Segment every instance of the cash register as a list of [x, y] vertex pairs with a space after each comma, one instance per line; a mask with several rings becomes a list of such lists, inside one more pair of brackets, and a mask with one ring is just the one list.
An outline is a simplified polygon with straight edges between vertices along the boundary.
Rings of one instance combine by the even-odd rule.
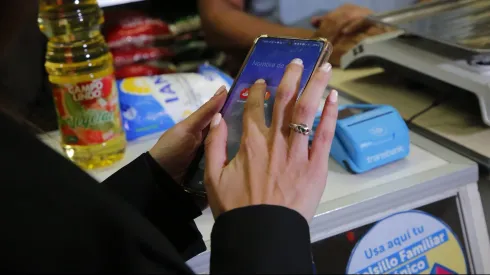
[[388, 30], [383, 34], [365, 39], [344, 55], [341, 60], [342, 69], [366, 66], [377, 65], [389, 70], [401, 72], [405, 76], [425, 84], [437, 86], [443, 90], [453, 92], [464, 92], [474, 94], [478, 100], [483, 124], [490, 126], [490, 0], [436, 0], [426, 3], [417, 4], [408, 8], [370, 16], [369, 20]]

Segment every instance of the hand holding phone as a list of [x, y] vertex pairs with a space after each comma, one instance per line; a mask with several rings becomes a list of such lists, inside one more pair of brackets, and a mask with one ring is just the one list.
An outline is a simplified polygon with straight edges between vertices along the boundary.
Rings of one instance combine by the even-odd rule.
[[[297, 82], [298, 88], [297, 98], [299, 97], [315, 69], [327, 60], [332, 50], [330, 43], [324, 39], [302, 39], [278, 37], [269, 37], [264, 35], [257, 38], [253, 46], [249, 52], [235, 81], [230, 90], [226, 101], [221, 113], [228, 126], [227, 154], [230, 161], [238, 151], [242, 135], [244, 106], [248, 99], [250, 92], [250, 88], [257, 79], [264, 79], [266, 84], [264, 96], [264, 117], [266, 126], [270, 126], [272, 121], [273, 106], [279, 86], [287, 65], [293, 60], [301, 60], [303, 70]], [[196, 155], [196, 158], [191, 165], [184, 181], [185, 187], [189, 192], [205, 195], [205, 189], [203, 184], [205, 163], [204, 158], [204, 148], [201, 148]]]
[[[250, 88], [248, 98], [245, 103], [243, 117], [243, 133], [237, 153], [228, 161], [227, 149], [228, 123], [221, 119], [221, 114], [216, 114], [212, 120], [206, 143], [205, 183], [209, 204], [215, 218], [224, 212], [252, 205], [275, 205], [297, 210], [308, 222], [313, 218], [326, 184], [330, 146], [335, 132], [337, 112], [337, 93], [333, 90], [328, 97], [310, 149], [309, 144], [308, 128], [312, 125], [331, 74], [331, 65], [327, 63], [321, 66], [315, 73], [298, 100], [299, 89], [298, 85], [303, 71], [303, 66], [301, 60], [295, 60], [289, 64], [278, 88], [270, 128], [266, 124], [266, 120], [264, 96], [267, 91], [267, 83], [262, 79], [257, 80]], [[302, 125], [298, 128], [293, 126]]]

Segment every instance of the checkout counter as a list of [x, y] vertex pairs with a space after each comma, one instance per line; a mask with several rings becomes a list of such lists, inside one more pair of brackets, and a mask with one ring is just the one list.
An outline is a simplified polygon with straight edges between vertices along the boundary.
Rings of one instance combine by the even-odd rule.
[[[311, 225], [311, 235], [316, 266], [319, 273], [345, 273], [351, 252], [357, 242], [348, 236], [352, 235], [360, 237], [378, 221], [396, 213], [409, 210], [421, 210], [434, 216], [448, 225], [460, 241], [469, 273], [490, 273], [490, 243], [477, 184], [478, 178], [478, 169], [477, 164], [415, 133], [411, 133], [411, 150], [407, 158], [366, 173], [355, 175], [348, 172], [334, 161], [330, 160], [328, 182], [315, 217]], [[153, 146], [160, 135], [156, 134], [129, 143], [125, 158], [114, 166], [104, 170], [89, 172], [93, 177], [100, 182]], [[214, 220], [208, 208], [196, 221], [208, 248], [210, 247], [210, 235]], [[209, 254], [208, 250], [190, 260], [188, 264], [196, 273], [209, 273]], [[60, 152], [58, 133], [51, 133], [42, 137], [43, 141]], [[340, 104], [352, 103], [347, 99], [340, 97]]]
[[413, 130], [479, 163], [484, 170], [490, 170], [490, 147], [487, 142], [490, 138], [490, 37], [488, 33], [490, 26], [490, 0], [435, 0], [427, 3], [415, 5], [405, 9], [374, 15], [369, 20], [388, 29], [387, 33], [364, 40], [342, 57], [341, 67], [348, 70], [341, 73], [335, 73], [330, 84], [356, 102], [379, 104], [388, 104], [394, 106], [406, 120], [410, 120]]

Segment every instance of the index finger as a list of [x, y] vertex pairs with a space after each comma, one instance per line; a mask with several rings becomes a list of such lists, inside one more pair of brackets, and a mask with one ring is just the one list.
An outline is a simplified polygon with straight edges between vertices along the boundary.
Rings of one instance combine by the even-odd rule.
[[265, 127], [265, 117], [264, 102], [266, 94], [266, 84], [264, 79], [259, 79], [248, 89], [248, 93], [244, 108], [243, 117], [244, 126], [250, 125], [251, 123], [256, 125], [259, 127]]

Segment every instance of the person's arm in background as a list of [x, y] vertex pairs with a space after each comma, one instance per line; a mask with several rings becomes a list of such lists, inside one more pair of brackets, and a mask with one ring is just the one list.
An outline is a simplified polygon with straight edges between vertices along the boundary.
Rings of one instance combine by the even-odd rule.
[[223, 49], [249, 49], [255, 38], [262, 34], [266, 34], [278, 36], [288, 36], [302, 38], [310, 38], [314, 36], [314, 31], [298, 28], [292, 28], [269, 22], [258, 17], [248, 14], [245, 10], [244, 0], [199, 0], [199, 7], [201, 18], [203, 28], [206, 34], [206, 40], [211, 46]]

